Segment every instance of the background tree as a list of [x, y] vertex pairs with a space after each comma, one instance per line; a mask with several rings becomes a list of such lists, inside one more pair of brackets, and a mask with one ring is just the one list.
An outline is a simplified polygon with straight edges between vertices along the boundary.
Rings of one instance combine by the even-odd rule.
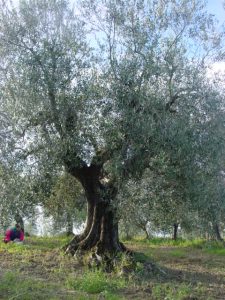
[[49, 196], [44, 203], [45, 210], [47, 210], [49, 215], [52, 216], [56, 226], [61, 229], [65, 226], [67, 235], [73, 235], [73, 224], [75, 223], [78, 228], [85, 220], [85, 215], [84, 211], [85, 205], [85, 199], [84, 195], [83, 190], [80, 184], [75, 178], [68, 174], [64, 174], [59, 177], [56, 183], [51, 192], [50, 198]]
[[10, 169], [5, 166], [1, 166], [0, 173], [0, 184], [1, 190], [0, 197], [1, 201], [0, 204], [1, 222], [1, 226], [4, 230], [12, 223], [19, 223], [24, 231], [24, 222], [25, 218], [28, 219], [33, 217], [35, 213], [35, 207], [38, 203], [33, 190], [33, 185], [31, 185], [31, 178], [23, 176], [17, 171]]

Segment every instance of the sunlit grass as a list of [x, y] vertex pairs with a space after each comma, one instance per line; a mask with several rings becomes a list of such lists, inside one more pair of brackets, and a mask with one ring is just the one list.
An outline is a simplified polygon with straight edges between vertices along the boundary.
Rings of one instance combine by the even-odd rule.
[[67, 279], [66, 284], [68, 288], [72, 288], [76, 290], [83, 291], [92, 294], [100, 294], [104, 295], [105, 299], [123, 299], [117, 295], [116, 294], [116, 293], [119, 289], [124, 288], [127, 284], [126, 280], [123, 278], [110, 275], [100, 270], [88, 270], [78, 277], [70, 276]]
[[213, 247], [217, 248], [224, 247], [220, 242], [212, 241], [207, 241], [203, 239], [191, 239], [189, 240], [180, 238], [176, 240], [173, 240], [169, 238], [154, 238], [148, 239], [142, 237], [142, 236], [138, 236], [128, 241], [123, 241], [127, 244], [130, 245], [134, 244], [143, 245], [149, 246], [153, 248], [155, 247], [156, 248], [160, 246], [166, 247], [166, 246], [170, 247], [172, 246], [181, 248], [184, 247], [189, 247], [199, 249], [201, 249]]
[[54, 249], [61, 249], [64, 245], [70, 241], [71, 237], [61, 236], [63, 237], [26, 237], [23, 244], [10, 242], [6, 244], [2, 242], [0, 242], [0, 251], [2, 250], [6, 250], [12, 253], [17, 252], [17, 253], [21, 252], [37, 250], [43, 251], [47, 250], [48, 251]]

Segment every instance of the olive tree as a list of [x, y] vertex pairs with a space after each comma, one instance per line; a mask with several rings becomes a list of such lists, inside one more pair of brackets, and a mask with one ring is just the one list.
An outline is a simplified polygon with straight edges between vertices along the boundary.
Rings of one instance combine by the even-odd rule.
[[13, 8], [8, 0], [1, 4], [0, 25], [1, 80], [1, 98], [3, 109], [7, 114], [11, 124], [12, 135], [15, 141], [12, 145], [6, 144], [12, 156], [18, 160], [23, 158], [25, 172], [43, 173], [48, 180], [52, 170], [60, 172], [63, 168], [80, 182], [84, 190], [87, 201], [87, 215], [86, 228], [82, 234], [74, 237], [67, 247], [67, 252], [74, 254], [77, 249], [88, 250], [96, 247], [98, 254], [109, 252], [126, 251], [124, 245], [119, 242], [116, 195], [124, 178], [130, 176], [139, 176], [148, 165], [150, 160], [167, 141], [167, 123], [173, 122], [185, 106], [197, 106], [202, 100], [201, 89], [198, 83], [203, 72], [205, 54], [214, 52], [218, 43], [218, 37], [214, 31], [212, 19], [205, 12], [202, 4], [194, 1], [120, 1], [116, 0], [100, 1], [81, 1], [82, 7], [76, 3], [72, 9], [66, 0], [24, 0], [19, 2], [18, 8]]

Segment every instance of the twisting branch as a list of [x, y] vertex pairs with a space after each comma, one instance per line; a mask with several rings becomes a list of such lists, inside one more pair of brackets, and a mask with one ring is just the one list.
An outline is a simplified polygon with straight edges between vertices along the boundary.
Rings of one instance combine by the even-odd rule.
[[170, 97], [170, 101], [166, 103], [166, 111], [168, 111], [172, 113], [176, 113], [177, 112], [175, 108], [174, 110], [172, 107], [175, 103], [178, 98], [179, 100], [179, 95], [178, 91], [175, 95], [171, 95]]

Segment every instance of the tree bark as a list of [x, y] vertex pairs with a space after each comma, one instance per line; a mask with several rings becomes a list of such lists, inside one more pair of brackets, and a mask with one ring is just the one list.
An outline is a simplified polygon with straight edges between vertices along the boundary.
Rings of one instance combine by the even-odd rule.
[[143, 225], [139, 227], [144, 231], [144, 232], [147, 240], [151, 238], [150, 237], [148, 231], [146, 227], [146, 225]]
[[146, 227], [145, 229], [144, 232], [145, 230], [146, 239], [149, 240], [150, 238], [150, 236]]
[[173, 240], [175, 240], [176, 242], [178, 235], [178, 228], [179, 224], [178, 223], [174, 223], [173, 226]]
[[15, 218], [16, 223], [20, 225], [21, 227], [21, 229], [24, 233], [24, 222], [22, 216], [18, 213], [16, 213]]
[[68, 211], [66, 214], [66, 235], [69, 236], [73, 235], [73, 221], [70, 213]]
[[216, 223], [214, 224], [213, 225], [213, 229], [216, 240], [221, 241], [225, 243], [225, 242], [222, 237], [220, 233], [219, 225]]
[[81, 167], [83, 168], [69, 170], [71, 171], [69, 172], [80, 181], [85, 191], [87, 202], [87, 217], [85, 231], [81, 234], [75, 236], [65, 248], [66, 252], [75, 256], [77, 250], [86, 251], [93, 250], [100, 255], [124, 251], [127, 249], [119, 242], [118, 231], [118, 221], [116, 217], [115, 210], [112, 204], [113, 199], [115, 198], [116, 192], [115, 188], [111, 185], [103, 184], [100, 181], [100, 175], [101, 167], [94, 165]]

